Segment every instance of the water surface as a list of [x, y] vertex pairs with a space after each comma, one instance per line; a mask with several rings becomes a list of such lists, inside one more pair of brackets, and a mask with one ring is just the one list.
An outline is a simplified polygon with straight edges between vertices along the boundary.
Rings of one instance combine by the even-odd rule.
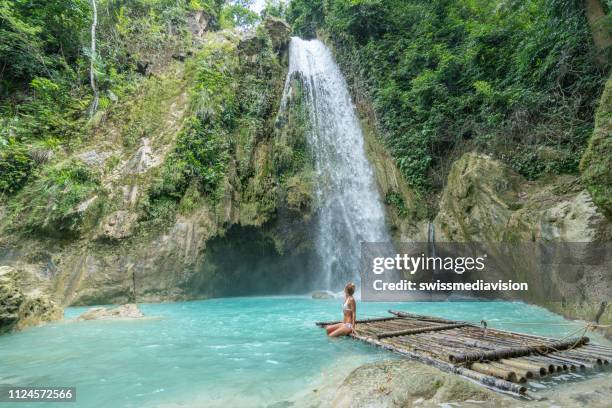
[[[0, 384], [77, 387], [77, 402], [52, 405], [71, 407], [100, 407], [287, 406], [315, 400], [326, 384], [334, 384], [362, 363], [395, 357], [391, 353], [348, 339], [328, 339], [313, 322], [333, 320], [339, 318], [341, 300], [315, 300], [305, 297], [267, 297], [263, 298], [233, 298], [165, 304], [144, 304], [140, 307], [146, 315], [158, 318], [126, 321], [89, 321], [52, 324], [0, 337]], [[486, 320], [491, 326], [550, 336], [562, 336], [582, 326], [579, 322], [572, 323], [542, 308], [514, 302], [426, 302], [422, 303], [358, 303], [358, 317], [386, 315], [389, 308], [470, 321]], [[71, 308], [66, 310], [66, 318], [73, 318], [88, 308]], [[499, 322], [541, 322], [532, 325]]]

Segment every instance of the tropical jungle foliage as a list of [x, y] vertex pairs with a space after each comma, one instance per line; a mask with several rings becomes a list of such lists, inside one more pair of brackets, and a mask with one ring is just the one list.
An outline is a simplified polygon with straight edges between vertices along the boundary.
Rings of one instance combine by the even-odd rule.
[[286, 13], [297, 35], [326, 37], [335, 48], [338, 60], [352, 81], [355, 91], [368, 95], [373, 105], [379, 128], [398, 165], [413, 186], [425, 193], [438, 191], [444, 182], [450, 162], [465, 150], [480, 150], [492, 154], [508, 163], [521, 174], [533, 179], [547, 173], [575, 173], [593, 127], [594, 111], [608, 73], [610, 58], [604, 58], [604, 64], [596, 62], [594, 47], [582, 0], [292, 0]]
[[[253, 26], [260, 17], [248, 9], [253, 0], [0, 0], [0, 204], [6, 204], [7, 220], [13, 227], [32, 232], [60, 228], [63, 219], [70, 230], [79, 231], [83, 213], [75, 208], [90, 196], [104, 194], [95, 169], [81, 168], [82, 162], [70, 160], [71, 154], [93, 137], [102, 117], [110, 116], [119, 123], [124, 145], [134, 146], [142, 136], [160, 129], [163, 115], [156, 111], [159, 100], [170, 100], [180, 91], [178, 82], [157, 77], [170, 60], [178, 56], [191, 55], [194, 45], [189, 19], [201, 12], [205, 17], [206, 30]], [[240, 107], [234, 96], [239, 79], [228, 75], [225, 54], [218, 50], [206, 49], [198, 54], [197, 62], [189, 64], [198, 88], [193, 91], [193, 116], [179, 135], [175, 152], [169, 157], [175, 184], [156, 183], [152, 196], [182, 195], [195, 178], [205, 194], [216, 194], [228, 160], [228, 133], [236, 126], [234, 118]], [[97, 112], [89, 112], [94, 97], [89, 75], [92, 58], [95, 82], [99, 93]], [[92, 56], [91, 39], [95, 3], [96, 9], [96, 52]], [[69, 171], [69, 166], [76, 166], [74, 171]], [[275, 8], [271, 1], [266, 7]]]

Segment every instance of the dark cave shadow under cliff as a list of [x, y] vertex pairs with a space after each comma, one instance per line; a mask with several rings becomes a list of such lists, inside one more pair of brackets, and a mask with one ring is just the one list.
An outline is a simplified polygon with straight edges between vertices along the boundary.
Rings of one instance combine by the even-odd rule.
[[295, 246], [293, 245], [280, 249], [274, 239], [274, 235], [265, 229], [247, 226], [233, 226], [223, 235], [210, 240], [207, 244], [204, 260], [200, 272], [196, 273], [189, 283], [189, 290], [193, 296], [218, 297], [295, 294], [304, 294], [314, 290], [316, 283], [316, 255], [313, 249], [306, 245]]

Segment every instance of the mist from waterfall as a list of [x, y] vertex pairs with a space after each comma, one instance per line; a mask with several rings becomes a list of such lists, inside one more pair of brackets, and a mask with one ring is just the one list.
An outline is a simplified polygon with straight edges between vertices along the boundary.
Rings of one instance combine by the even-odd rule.
[[283, 100], [283, 107], [291, 89], [291, 78], [299, 72], [304, 82], [304, 96], [308, 111], [310, 126], [308, 132], [308, 138], [315, 162], [315, 190], [319, 210], [317, 214], [316, 248], [320, 261], [319, 279], [317, 283], [320, 288], [336, 291], [341, 290], [347, 281], [359, 281], [360, 253], [361, 242], [386, 242], [390, 241], [385, 222], [384, 209], [375, 183], [373, 170], [366, 157], [362, 132], [345, 80], [330, 51], [320, 40], [308, 40], [292, 37], [289, 50], [289, 68]]

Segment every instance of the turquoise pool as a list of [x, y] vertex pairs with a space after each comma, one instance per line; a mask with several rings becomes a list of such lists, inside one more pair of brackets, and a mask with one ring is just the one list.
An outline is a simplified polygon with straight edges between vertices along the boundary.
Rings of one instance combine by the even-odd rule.
[[[127, 407], [262, 406], [285, 407], [314, 397], [329, 384], [340, 380], [352, 370], [363, 363], [393, 357], [390, 353], [347, 339], [329, 339], [314, 325], [314, 321], [333, 320], [339, 318], [341, 299], [315, 300], [305, 297], [248, 297], [161, 304], [144, 304], [140, 307], [149, 318], [129, 321], [93, 321], [56, 323], [0, 337], [0, 383], [17, 385], [76, 386], [77, 402], [51, 405], [71, 407]], [[360, 303], [357, 310], [360, 317], [382, 316], [390, 308], [471, 321], [487, 320], [490, 326], [552, 336], [562, 336], [582, 326], [579, 322], [571, 323], [545, 309], [515, 302], [427, 302], [423, 303]], [[66, 319], [74, 318], [88, 308], [70, 308], [66, 310]], [[520, 322], [544, 322], [536, 325], [515, 325], [508, 322]], [[38, 408], [45, 404], [31, 404]]]

